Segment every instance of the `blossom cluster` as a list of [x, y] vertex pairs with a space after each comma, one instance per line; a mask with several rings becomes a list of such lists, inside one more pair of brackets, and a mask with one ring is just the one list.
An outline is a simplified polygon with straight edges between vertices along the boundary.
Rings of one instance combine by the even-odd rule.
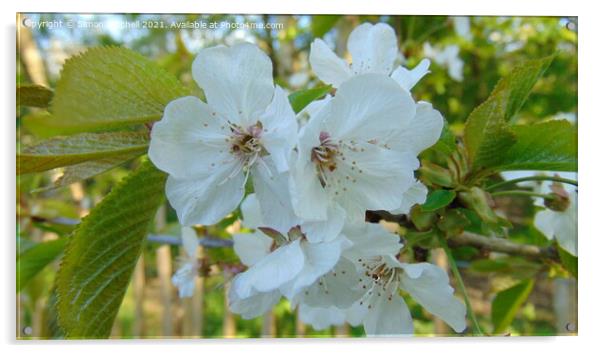
[[[215, 224], [240, 206], [244, 226], [253, 232], [233, 235], [234, 249], [247, 269], [234, 277], [229, 293], [230, 310], [248, 319], [264, 314], [284, 297], [299, 310], [300, 319], [318, 329], [347, 322], [353, 325], [363, 324], [367, 335], [400, 335], [414, 332], [410, 312], [400, 293], [405, 292], [426, 309], [446, 322], [458, 333], [465, 329], [465, 306], [454, 294], [446, 271], [429, 263], [403, 263], [398, 257], [402, 247], [399, 236], [388, 232], [380, 224], [365, 223], [365, 211], [382, 210], [395, 214], [407, 213], [413, 205], [425, 201], [427, 190], [413, 175], [419, 165], [418, 154], [438, 141], [443, 125], [443, 116], [428, 103], [414, 100], [409, 90], [428, 72], [429, 61], [425, 59], [411, 70], [395, 63], [399, 56], [396, 35], [387, 24], [363, 24], [352, 30], [347, 45], [351, 62], [338, 57], [321, 38], [311, 44], [309, 59], [312, 70], [320, 80], [336, 89], [333, 95], [313, 102], [296, 116], [284, 90], [273, 82], [271, 60], [256, 46], [248, 43], [202, 49], [192, 64], [193, 78], [203, 90], [207, 102], [195, 97], [183, 97], [168, 103], [161, 120], [153, 125], [149, 155], [155, 165], [169, 174], [166, 189], [167, 198], [184, 226]], [[186, 280], [195, 274], [193, 263], [188, 262], [173, 278], [183, 296], [192, 294]], [[188, 251], [193, 258], [194, 244]]]

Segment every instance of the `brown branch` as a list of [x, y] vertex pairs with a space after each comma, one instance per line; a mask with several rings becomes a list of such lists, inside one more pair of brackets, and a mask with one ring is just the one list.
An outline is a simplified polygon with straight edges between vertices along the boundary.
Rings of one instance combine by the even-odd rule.
[[492, 237], [488, 237], [467, 232], [454, 236], [448, 239], [448, 242], [452, 247], [469, 245], [481, 249], [513, 255], [518, 255], [534, 259], [558, 261], [558, 255], [556, 251], [553, 247], [539, 247], [534, 245], [522, 244], [518, 244], [507, 239]]

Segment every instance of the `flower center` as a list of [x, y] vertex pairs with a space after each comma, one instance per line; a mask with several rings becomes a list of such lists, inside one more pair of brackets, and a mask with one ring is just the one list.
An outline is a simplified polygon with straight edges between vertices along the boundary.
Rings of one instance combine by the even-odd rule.
[[233, 133], [228, 141], [231, 143], [230, 152], [241, 160], [244, 168], [248, 168], [252, 166], [257, 159], [257, 158], [267, 154], [267, 152], [261, 143], [261, 139], [260, 139], [263, 129], [261, 122], [257, 122], [256, 124], [251, 126], [246, 129], [243, 129], [237, 126], [233, 126], [231, 129]]
[[319, 137], [320, 145], [312, 149], [311, 154], [311, 161], [315, 163], [319, 179], [322, 187], [326, 187], [326, 172], [334, 172], [337, 167], [336, 158], [339, 153], [339, 146], [331, 141], [330, 135], [326, 132], [321, 132]]
[[[359, 259], [358, 261], [364, 270], [364, 277], [359, 279], [361, 287], [368, 290], [365, 297], [360, 303], [360, 305], [364, 305], [364, 301], [369, 301], [368, 298], [375, 295], [379, 297], [383, 296], [387, 298], [387, 300], [391, 301], [399, 288], [400, 276], [402, 271], [401, 269], [388, 266], [384, 262], [382, 258], [379, 256], [373, 259]], [[371, 310], [371, 304], [367, 307]]]

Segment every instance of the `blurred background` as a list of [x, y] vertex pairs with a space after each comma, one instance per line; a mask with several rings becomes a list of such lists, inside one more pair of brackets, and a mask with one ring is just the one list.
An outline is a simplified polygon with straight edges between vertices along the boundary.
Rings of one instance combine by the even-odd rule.
[[[350, 32], [362, 22], [386, 22], [396, 30], [400, 49], [399, 62], [411, 68], [425, 57], [431, 59], [431, 72], [411, 91], [416, 99], [428, 101], [445, 116], [453, 132], [459, 134], [470, 111], [486, 99], [498, 80], [520, 62], [558, 53], [546, 75], [539, 81], [518, 118], [527, 123], [548, 119], [577, 120], [577, 18], [544, 17], [351, 16], [323, 15], [249, 15], [19, 14], [18, 19], [17, 84], [39, 84], [53, 89], [66, 59], [94, 46], [111, 45], [128, 47], [153, 60], [172, 73], [193, 90], [197, 89], [190, 72], [192, 60], [202, 47], [251, 41], [261, 47], [272, 58], [276, 83], [291, 92], [320, 84], [311, 71], [308, 61], [309, 47], [314, 38], [323, 38], [339, 56], [347, 57], [346, 44]], [[225, 294], [230, 279], [241, 267], [230, 247], [204, 247], [199, 255], [204, 265], [193, 299], [179, 299], [171, 280], [182, 252], [179, 246], [166, 244], [158, 237], [146, 244], [112, 331], [113, 338], [214, 337], [298, 337], [363, 336], [363, 329], [346, 326], [317, 331], [301, 323], [287, 302], [283, 301], [263, 317], [248, 321], [228, 312]], [[563, 335], [576, 331], [576, 286], [573, 280], [553, 279], [554, 274], [528, 262], [514, 261], [507, 271], [493, 271], [471, 248], [458, 248], [454, 250], [464, 276], [475, 311], [485, 329], [490, 328], [490, 306], [493, 295], [523, 278], [538, 278], [535, 288], [511, 325], [509, 333], [523, 335]], [[40, 191], [61, 175], [60, 170], [17, 177], [17, 251], [22, 254], [37, 243], [63, 239], [83, 216], [108, 193], [113, 186], [138, 164], [136, 160], [89, 180], [58, 189]], [[58, 258], [28, 282], [18, 293], [18, 338], [52, 337], [56, 334], [56, 319], [51, 311], [53, 279], [58, 267]], [[526, 198], [523, 204], [514, 200], [502, 209], [515, 225], [507, 236], [518, 242], [545, 243], [545, 239], [532, 225], [534, 207]], [[452, 334], [443, 322], [436, 320], [408, 297], [417, 335]], [[44, 134], [27, 124], [27, 117], [35, 108], [17, 107], [17, 147], [34, 143]], [[180, 230], [175, 212], [166, 203], [158, 213], [151, 234], [179, 236]], [[227, 239], [241, 228], [235, 214], [215, 226], [200, 228], [200, 236]], [[432, 250], [426, 258], [446, 268], [445, 257]]]

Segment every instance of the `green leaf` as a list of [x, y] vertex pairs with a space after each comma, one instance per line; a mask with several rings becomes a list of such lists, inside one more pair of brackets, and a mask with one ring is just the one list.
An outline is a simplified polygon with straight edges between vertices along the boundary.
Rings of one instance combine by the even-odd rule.
[[446, 234], [446, 235], [451, 236], [459, 234], [463, 232], [465, 227], [470, 226], [470, 221], [463, 213], [456, 209], [449, 209], [440, 215], [440, 218], [437, 223], [438, 228]]
[[288, 96], [289, 102], [290, 102], [294, 112], [298, 113], [304, 108], [312, 102], [320, 98], [329, 92], [333, 88], [329, 85], [315, 88], [299, 91], [293, 93]]
[[455, 199], [456, 195], [455, 191], [449, 190], [439, 189], [434, 191], [429, 194], [425, 203], [421, 205], [422, 210], [428, 212], [434, 211], [444, 207], [448, 205]]
[[90, 49], [80, 55], [72, 57], [66, 61], [56, 86], [55, 94], [50, 106], [54, 126], [64, 128], [65, 133], [80, 131], [91, 131], [159, 120], [167, 103], [175, 99], [190, 94], [176, 78], [140, 54], [123, 47], [99, 47]]
[[325, 34], [331, 29], [332, 29], [342, 15], [313, 15], [312, 18], [311, 27], [311, 31], [314, 37], [321, 37]]
[[512, 131], [515, 135], [517, 139], [517, 143], [512, 146], [494, 168], [496, 170], [542, 170], [573, 171], [577, 171], [577, 128], [569, 122], [564, 120], [552, 121], [530, 125], [518, 125], [512, 127]]
[[146, 152], [148, 145], [148, 134], [144, 132], [112, 132], [108, 133], [85, 133], [72, 136], [50, 138], [36, 145], [25, 147], [21, 153], [17, 155], [17, 174], [22, 174], [49, 170], [59, 167], [79, 164], [84, 162], [117, 157], [141, 155]]
[[467, 120], [464, 139], [468, 153], [473, 169], [494, 165], [503, 158], [505, 151], [516, 142], [516, 138], [510, 128], [509, 123], [527, 99], [532, 88], [551, 63], [553, 56], [540, 59], [528, 61], [518, 66], [507, 76], [500, 80], [486, 101], [472, 111]]
[[484, 136], [484, 140], [478, 152], [474, 157], [473, 164], [476, 167], [486, 167], [493, 166], [501, 162], [507, 153], [507, 151], [516, 141], [516, 137], [506, 124], [499, 122], [496, 124], [491, 124]]
[[19, 255], [17, 261], [17, 291], [19, 291], [28, 284], [28, 282], [44, 268], [59, 256], [63, 251], [67, 238], [60, 238], [55, 240], [43, 242], [33, 246]]
[[578, 257], [572, 255], [564, 250], [560, 247], [557, 247], [559, 256], [562, 264], [565, 269], [573, 276], [578, 279]]
[[157, 210], [163, 200], [166, 175], [146, 160], [139, 168], [126, 178], [103, 199], [82, 222], [74, 232], [66, 248], [57, 279], [58, 306], [59, 323], [68, 338], [104, 338], [108, 336], [127, 287], [134, 268], [142, 249], [143, 242]]
[[111, 157], [93, 161], [90, 161], [75, 165], [66, 167], [63, 173], [54, 183], [54, 187], [59, 187], [64, 186], [90, 178], [103, 173], [119, 165], [139, 156], [139, 153], [133, 153], [129, 154], [125, 154], [121, 156]]
[[415, 246], [418, 246], [424, 248], [433, 248], [438, 247], [438, 241], [437, 236], [438, 232], [436, 229], [432, 229], [424, 232], [419, 232], [409, 231], [403, 236], [406, 241], [404, 245], [404, 249], [409, 249]]
[[498, 223], [500, 217], [495, 213], [491, 207], [491, 196], [481, 188], [475, 186], [470, 188], [469, 190], [463, 191], [459, 193], [459, 200], [466, 206], [471, 210], [475, 211], [482, 220], [487, 223], [494, 224]]
[[38, 85], [25, 85], [17, 87], [17, 106], [26, 106], [42, 108], [47, 108], [53, 96], [53, 91], [45, 87]]
[[51, 114], [46, 111], [36, 112], [21, 117], [20, 120], [21, 125], [30, 133], [36, 137], [41, 138], [47, 138], [60, 135], [65, 135], [79, 132], [77, 124], [70, 127], [61, 125], [61, 119], [54, 118]]
[[534, 283], [533, 279], [529, 279], [521, 282], [514, 286], [498, 293], [492, 303], [491, 315], [495, 334], [503, 333], [506, 328], [510, 325], [519, 309], [527, 299], [533, 287]]

